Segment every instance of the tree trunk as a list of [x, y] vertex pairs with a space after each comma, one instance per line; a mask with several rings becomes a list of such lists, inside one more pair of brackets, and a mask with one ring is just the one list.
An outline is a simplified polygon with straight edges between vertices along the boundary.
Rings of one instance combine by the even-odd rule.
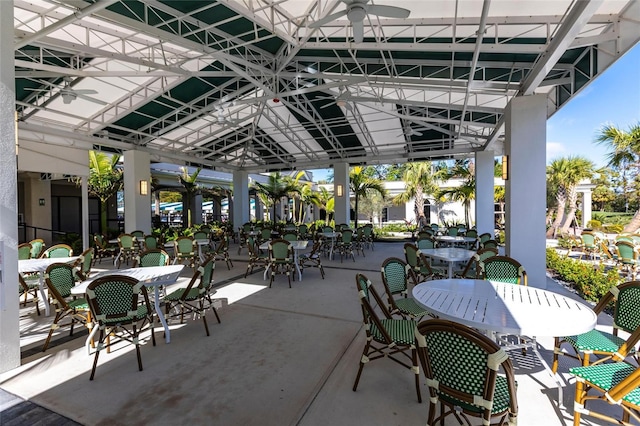
[[107, 201], [102, 201], [101, 199], [100, 208], [100, 215], [101, 231], [108, 240], [109, 236], [107, 235], [108, 227], [107, 223], [108, 209], [108, 205]]
[[548, 238], [553, 238], [556, 236], [556, 232], [561, 225], [564, 217], [564, 212], [566, 204], [566, 190], [562, 187], [558, 190], [558, 194], [556, 195], [557, 205], [557, 211], [556, 218], [551, 226], [547, 231], [546, 236]]
[[[358, 207], [359, 197], [357, 191], [355, 194], [355, 229], [357, 229], [358, 225]], [[350, 217], [347, 218], [347, 223], [350, 223]], [[350, 209], [348, 209], [349, 213], [350, 216]]]
[[624, 227], [623, 232], [627, 232], [634, 233], [640, 228], [640, 210], [638, 210], [634, 215], [631, 221]]
[[562, 225], [560, 229], [560, 234], [563, 235], [567, 233], [575, 217], [575, 214], [577, 210], [577, 191], [575, 186], [572, 186], [569, 192], [569, 201], [568, 203], [569, 207], [569, 211], [565, 217]]

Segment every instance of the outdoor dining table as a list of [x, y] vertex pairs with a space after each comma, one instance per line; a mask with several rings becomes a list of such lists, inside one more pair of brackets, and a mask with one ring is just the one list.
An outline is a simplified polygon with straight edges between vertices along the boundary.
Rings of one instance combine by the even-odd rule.
[[440, 318], [446, 319], [485, 331], [494, 338], [498, 333], [519, 336], [518, 343], [509, 343], [504, 349], [530, 348], [536, 355], [541, 363], [558, 385], [559, 401], [562, 405], [562, 389], [559, 376], [554, 374], [539, 352], [537, 346], [536, 338], [543, 336], [553, 337], [579, 335], [595, 328], [597, 320], [595, 312], [585, 303], [563, 295], [531, 286], [527, 286], [476, 279], [441, 279], [421, 283], [413, 288], [412, 295], [417, 303]]
[[46, 270], [51, 264], [58, 263], [68, 263], [76, 261], [80, 256], [73, 256], [71, 257], [45, 258], [29, 259], [23, 259], [18, 261], [18, 271], [20, 274], [33, 273], [38, 273], [39, 277], [39, 290], [44, 304], [46, 317], [50, 315], [50, 307], [46, 293], [45, 295], [44, 276]]
[[198, 252], [199, 258], [201, 263], [205, 261], [205, 254], [203, 251], [203, 247], [206, 246], [210, 245], [210, 243], [209, 239], [196, 239], [193, 241], [197, 244], [198, 248]]
[[[299, 277], [299, 281], [302, 281], [302, 274], [299, 265], [299, 251], [307, 249], [308, 244], [308, 240], [298, 240], [296, 241], [291, 241], [290, 243], [293, 250], [294, 256], [294, 264]], [[268, 250], [269, 241], [262, 243], [259, 247], [260, 250]], [[263, 273], [263, 278], [266, 279], [268, 268], [265, 268], [264, 275]]]
[[445, 243], [452, 247], [455, 244], [467, 244], [476, 242], [476, 238], [474, 237], [456, 236], [443, 235], [439, 236], [435, 236], [434, 238], [436, 241]]
[[329, 259], [333, 259], [333, 253], [336, 239], [339, 234], [338, 232], [322, 232], [321, 235], [326, 239], [330, 239], [331, 242], [329, 254]]
[[467, 262], [476, 252], [472, 250], [462, 249], [463, 248], [445, 247], [447, 248], [421, 249], [419, 251], [426, 256], [431, 258], [444, 261], [448, 263], [448, 278], [453, 278], [453, 265], [457, 262]]
[[[147, 287], [154, 287], [154, 308], [163, 327], [165, 332], [165, 339], [166, 343], [170, 343], [170, 331], [165, 317], [160, 306], [160, 287], [164, 285], [169, 285], [175, 283], [179, 277], [185, 265], [170, 265], [168, 266], [160, 266], [131, 268], [119, 270], [110, 270], [101, 272], [78, 284], [71, 289], [71, 294], [78, 296], [83, 296], [86, 292], [88, 285], [97, 278], [112, 275], [122, 275], [134, 278], [143, 283]], [[88, 341], [93, 337], [89, 336]]]

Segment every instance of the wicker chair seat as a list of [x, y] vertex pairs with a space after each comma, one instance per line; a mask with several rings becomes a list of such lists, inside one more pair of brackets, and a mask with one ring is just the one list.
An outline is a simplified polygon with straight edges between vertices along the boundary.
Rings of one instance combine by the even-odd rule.
[[[636, 371], [638, 367], [622, 362], [618, 362], [579, 367], [574, 367], [570, 369], [571, 374], [576, 376], [579, 381], [584, 381], [600, 389], [601, 391], [608, 392]], [[636, 406], [640, 405], [640, 386], [635, 388], [623, 396], [621, 400]]]
[[[386, 319], [382, 318], [380, 322], [396, 344], [413, 345], [415, 340], [415, 336], [414, 333], [416, 324], [413, 320]], [[386, 342], [382, 332], [377, 327], [375, 323], [371, 323], [371, 335], [375, 341], [384, 343]]]
[[[594, 353], [615, 353], [624, 344], [626, 340], [612, 334], [595, 329], [580, 335], [574, 336], [566, 336], [562, 339], [572, 345], [576, 351]], [[630, 353], [635, 352], [635, 348], [631, 348]]]

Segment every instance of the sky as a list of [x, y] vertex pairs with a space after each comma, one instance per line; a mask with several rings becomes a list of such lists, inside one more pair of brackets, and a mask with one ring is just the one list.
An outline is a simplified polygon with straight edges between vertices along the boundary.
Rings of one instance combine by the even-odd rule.
[[[601, 74], [577, 95], [569, 101], [547, 121], [547, 163], [557, 158], [580, 155], [594, 162], [597, 168], [607, 165], [607, 147], [594, 143], [598, 131], [604, 124], [612, 124], [619, 128], [626, 130], [640, 121], [640, 43]], [[312, 170], [315, 181], [325, 179], [330, 169]]]

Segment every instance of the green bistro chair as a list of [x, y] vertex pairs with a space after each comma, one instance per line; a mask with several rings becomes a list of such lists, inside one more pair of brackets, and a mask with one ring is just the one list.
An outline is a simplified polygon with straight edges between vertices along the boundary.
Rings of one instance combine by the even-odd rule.
[[420, 319], [426, 315], [434, 316], [430, 312], [418, 305], [413, 298], [409, 297], [409, 284], [416, 284], [415, 277], [409, 265], [400, 259], [392, 257], [385, 260], [382, 265], [381, 270], [381, 274], [388, 301], [388, 310], [391, 315], [397, 314], [406, 319]]
[[482, 244], [489, 240], [491, 240], [495, 238], [489, 233], [482, 233], [477, 237], [480, 245], [482, 246]]
[[31, 295], [31, 300], [34, 304], [36, 309], [37, 315], [40, 316], [39, 301], [39, 285], [38, 280], [26, 280], [21, 273], [18, 274], [19, 284], [19, 296], [24, 296], [24, 300], [22, 302], [22, 306], [26, 306], [28, 300], [28, 296]]
[[290, 289], [291, 287], [291, 275], [294, 268], [294, 263], [292, 250], [290, 242], [283, 239], [275, 239], [270, 241], [268, 246], [269, 256], [269, 264], [268, 266], [271, 272], [269, 287], [270, 289], [276, 274], [286, 274], [289, 284]]
[[[427, 425], [443, 424], [446, 417], [452, 414], [462, 425], [461, 416], [470, 425], [469, 417], [481, 418], [484, 425], [493, 424], [497, 425], [516, 425], [518, 412], [517, 391], [512, 363], [507, 353], [494, 342], [476, 330], [461, 324], [441, 319], [431, 319], [418, 323], [415, 334], [420, 362], [427, 380], [430, 395]], [[438, 404], [441, 410], [437, 414]], [[493, 418], [499, 420], [492, 423]]]
[[74, 325], [77, 324], [88, 326], [89, 322], [89, 307], [85, 299], [81, 298], [76, 298], [71, 295], [71, 289], [76, 285], [77, 270], [74, 266], [68, 263], [54, 263], [49, 266], [46, 271], [44, 276], [46, 285], [55, 310], [55, 316], [42, 349], [43, 353], [48, 347], [54, 331], [60, 328], [62, 320], [68, 317], [71, 321], [64, 326], [70, 326], [70, 335], [73, 335]]
[[481, 278], [480, 263], [489, 258], [498, 255], [498, 250], [494, 248], [485, 248], [477, 251], [469, 260], [463, 270], [455, 272], [455, 276], [459, 278], [472, 279], [477, 279]]
[[416, 242], [416, 246], [420, 249], [432, 249], [437, 247], [437, 241], [432, 237], [434, 236], [426, 236], [424, 237], [418, 237], [418, 239]]
[[635, 248], [634, 244], [627, 241], [621, 240], [616, 241], [617, 254], [618, 262], [621, 272], [625, 272], [631, 279], [635, 279], [636, 273], [636, 269], [638, 262], [638, 254]]
[[34, 239], [29, 242], [31, 244], [32, 250], [30, 259], [31, 258], [40, 258], [45, 249], [45, 243], [43, 239]]
[[344, 257], [351, 257], [355, 263], [354, 244], [353, 231], [350, 229], [344, 229], [340, 235], [337, 239], [336, 244], [334, 251], [336, 251], [340, 254], [341, 262], [342, 263]]
[[215, 250], [211, 254], [213, 257], [214, 261], [221, 260], [225, 262], [229, 271], [233, 264], [230, 258], [229, 251], [229, 236], [225, 233], [221, 238], [217, 245]]
[[617, 253], [612, 252], [609, 247], [606, 240], [600, 240], [598, 247], [599, 253], [598, 251], [600, 263], [608, 264], [611, 266], [617, 265], [618, 261]]
[[141, 252], [136, 258], [133, 267], [144, 267], [165, 266], [169, 265], [170, 261], [170, 257], [168, 253], [161, 249], [152, 249]]
[[144, 250], [149, 250], [158, 249], [160, 248], [160, 244], [161, 242], [157, 236], [153, 235], [145, 235], [143, 238], [143, 244]]
[[583, 231], [580, 237], [581, 241], [582, 251], [580, 255], [580, 260], [584, 254], [588, 255], [591, 260], [595, 260], [595, 256], [598, 251], [598, 248], [596, 236], [592, 233], [587, 231]]
[[[571, 368], [570, 372], [576, 379], [576, 385], [574, 407], [574, 426], [579, 426], [582, 415], [594, 417], [612, 424], [622, 424], [627, 425], [640, 424], [639, 412], [640, 408], [640, 367], [623, 362], [616, 362]], [[596, 411], [607, 404], [613, 406], [620, 407], [622, 416], [616, 418], [609, 414]], [[634, 422], [629, 421], [632, 417]]]
[[56, 258], [73, 257], [73, 249], [69, 245], [65, 244], [57, 244], [52, 246], [44, 251], [41, 257], [44, 258]]
[[413, 273], [416, 282], [420, 282], [436, 278], [440, 275], [434, 271], [429, 263], [427, 262], [420, 256], [421, 252], [413, 243], [405, 243], [403, 249], [405, 257], [406, 263]]
[[[556, 373], [558, 368], [559, 355], [564, 355], [579, 360], [582, 366], [601, 363], [608, 360], [621, 361], [630, 355], [637, 359], [636, 346], [640, 338], [640, 281], [631, 281], [612, 288], [606, 293], [595, 307], [594, 312], [598, 315], [613, 304], [613, 328], [612, 333], [595, 329], [577, 336], [555, 337], [552, 371]], [[625, 339], [618, 335], [619, 329], [630, 335]], [[572, 352], [562, 352], [562, 345], [568, 346]], [[591, 360], [591, 355], [598, 356], [596, 360]]]
[[527, 274], [522, 265], [516, 260], [507, 256], [492, 256], [480, 262], [480, 276], [486, 280], [503, 282], [521, 285], [527, 285]]
[[94, 248], [88, 248], [81, 253], [79, 257], [74, 264], [77, 270], [77, 277], [79, 281], [83, 281], [89, 278], [94, 259], [93, 258]]
[[320, 255], [322, 244], [321, 240], [316, 240], [310, 252], [300, 254], [298, 258], [299, 262], [299, 267], [303, 272], [305, 268], [314, 267], [319, 269], [323, 280], [325, 275]]
[[216, 291], [212, 291], [213, 273], [216, 264], [211, 256], [200, 265], [194, 273], [187, 287], [178, 289], [165, 296], [163, 299], [166, 304], [166, 311], [168, 315], [174, 307], [178, 309], [180, 318], [180, 323], [183, 323], [185, 313], [195, 315], [201, 317], [205, 327], [206, 335], [210, 336], [209, 330], [205, 314], [208, 309], [212, 310], [218, 322], [221, 322], [211, 296]]
[[363, 225], [364, 229], [363, 230], [364, 239], [363, 241], [365, 245], [366, 246], [367, 246], [372, 250], [374, 250], [375, 232], [374, 234], [373, 225], [370, 223]]
[[[411, 320], [392, 318], [383, 301], [367, 277], [362, 274], [356, 274], [356, 281], [366, 335], [366, 341], [360, 361], [358, 370], [352, 390], [356, 391], [364, 367], [368, 362], [380, 359], [389, 359], [410, 370], [414, 373], [415, 385], [418, 402], [422, 402], [419, 379], [419, 371], [414, 332], [417, 323]], [[382, 310], [383, 318], [379, 317], [371, 300], [372, 295], [376, 304]]]
[[94, 264], [96, 259], [101, 263], [101, 260], [106, 257], [114, 258], [119, 250], [118, 247], [109, 244], [107, 239], [103, 235], [97, 234], [94, 237], [94, 249], [95, 247]]
[[309, 235], [309, 227], [305, 224], [300, 224], [297, 228], [298, 238], [301, 240], [309, 240], [310, 236]]
[[298, 236], [296, 231], [290, 230], [288, 230], [283, 233], [282, 238], [290, 242], [293, 242], [298, 240]]
[[138, 247], [136, 239], [133, 235], [129, 234], [122, 234], [117, 237], [118, 241], [119, 251], [117, 255], [117, 268], [119, 268], [124, 261], [128, 265], [130, 260], [134, 260], [138, 253]]
[[[139, 371], [143, 371], [140, 349], [140, 334], [147, 325], [150, 329], [153, 346], [156, 345], [153, 327], [153, 316], [146, 287], [135, 279], [127, 276], [110, 275], [98, 278], [90, 283], [86, 291], [86, 296], [90, 309], [92, 317], [96, 323], [97, 329], [93, 331], [90, 336], [99, 330], [99, 334], [90, 379], [94, 379], [95, 373], [100, 352], [106, 348], [108, 353], [112, 345], [125, 340], [135, 345]], [[142, 295], [142, 301], [139, 300]]]
[[245, 279], [251, 272], [252, 274], [255, 267], [264, 267], [266, 268], [269, 264], [269, 255], [266, 253], [261, 253], [257, 246], [254, 237], [248, 237], [247, 241], [247, 245], [249, 256], [247, 270], [245, 274]]
[[189, 236], [182, 236], [177, 238], [174, 242], [174, 259], [173, 264], [186, 262], [189, 267], [193, 267], [197, 262], [197, 252], [196, 245], [193, 238]]
[[32, 245], [29, 243], [23, 243], [18, 246], [18, 260], [23, 260], [30, 259], [32, 254]]

